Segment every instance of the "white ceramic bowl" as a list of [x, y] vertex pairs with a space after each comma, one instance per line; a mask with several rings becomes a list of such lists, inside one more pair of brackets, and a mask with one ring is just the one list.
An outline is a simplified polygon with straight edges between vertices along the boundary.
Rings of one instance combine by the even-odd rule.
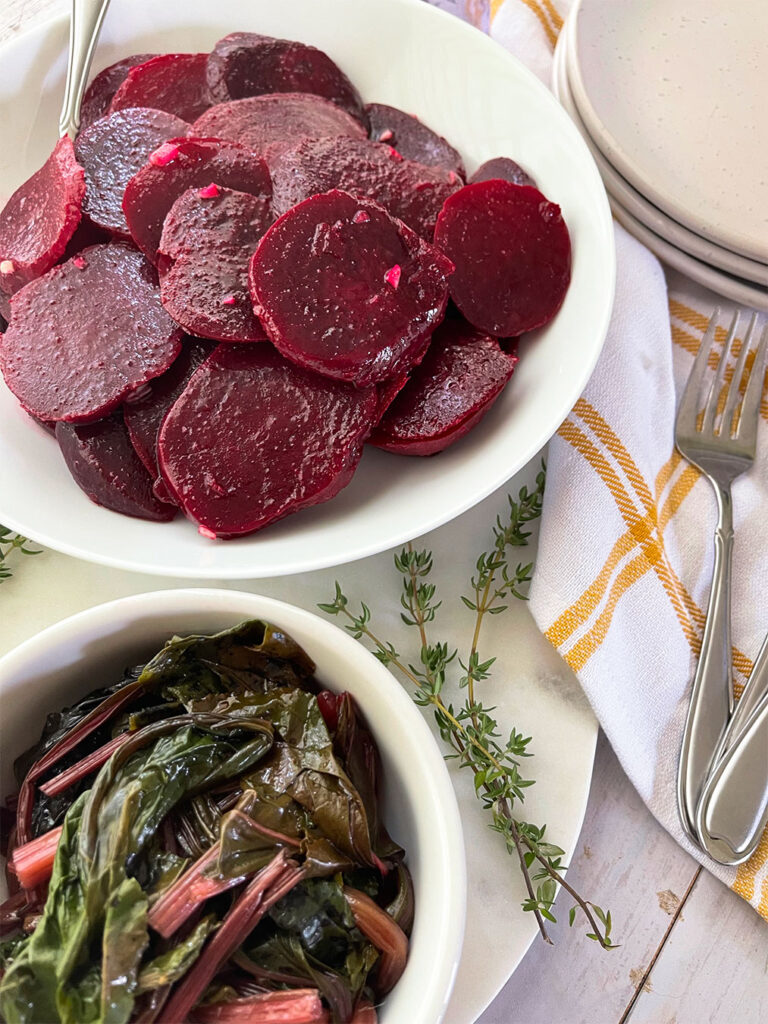
[[[614, 256], [611, 216], [598, 172], [576, 128], [543, 84], [498, 44], [474, 28], [420, 0], [280, 0], [187, 0], [182, 4], [142, 0], [115, 0], [109, 8], [94, 62], [95, 71], [132, 52], [207, 50], [223, 35], [238, 28], [300, 39], [324, 48], [354, 80], [366, 101], [376, 99], [416, 113], [460, 148], [471, 172], [480, 162], [503, 153], [515, 158], [534, 175], [542, 190], [563, 209], [573, 243], [573, 278], [562, 309], [547, 327], [525, 337], [516, 375], [489, 415], [468, 437], [435, 458], [405, 458], [369, 448], [352, 483], [334, 501], [294, 515], [253, 536], [229, 542], [208, 542], [184, 518], [165, 525], [130, 519], [94, 506], [73, 483], [52, 439], [25, 415], [0, 382], [0, 458], [5, 484], [0, 490], [0, 522], [54, 549], [109, 565], [164, 575], [219, 579], [268, 577], [336, 565], [391, 548], [451, 520], [502, 485], [540, 450], [570, 411], [593, 369], [605, 337], [613, 298]], [[59, 18], [27, 33], [0, 52], [4, 86], [0, 109], [0, 202], [42, 163], [54, 142], [65, 69], [67, 27]]]
[[207, 589], [189, 589], [142, 594], [95, 607], [56, 624], [27, 641], [0, 660], [0, 701], [2, 705], [2, 738], [0, 792], [3, 796], [15, 790], [11, 762], [38, 737], [48, 711], [62, 706], [91, 689], [118, 678], [124, 668], [150, 657], [173, 633], [216, 632], [247, 618], [262, 618], [276, 624], [293, 636], [316, 662], [318, 678], [331, 689], [346, 689], [356, 698], [379, 745], [383, 766], [384, 819], [393, 837], [404, 846], [415, 886], [416, 909], [409, 961], [403, 976], [381, 1009], [380, 1024], [436, 1024], [443, 1017], [461, 952], [466, 905], [466, 871], [460, 818], [446, 766], [424, 719], [402, 687], [370, 653], [338, 627], [292, 605], [247, 593]]

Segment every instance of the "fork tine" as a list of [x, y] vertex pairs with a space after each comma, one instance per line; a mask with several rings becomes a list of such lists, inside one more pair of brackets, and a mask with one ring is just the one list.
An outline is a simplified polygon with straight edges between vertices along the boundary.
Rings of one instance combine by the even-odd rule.
[[720, 307], [716, 307], [712, 315], [690, 372], [679, 407], [676, 419], [675, 429], [676, 435], [685, 434], [690, 435], [696, 432], [697, 426], [697, 419], [700, 406], [699, 398], [703, 379], [705, 375], [709, 356], [714, 340], [720, 314]]
[[727, 437], [738, 432], [733, 430], [734, 414], [741, 398], [740, 388], [746, 362], [750, 350], [757, 317], [756, 311], [752, 316], [743, 338], [741, 351], [737, 362], [729, 388], [727, 399], [723, 414], [720, 434]]
[[734, 314], [728, 334], [724, 342], [717, 368], [709, 390], [701, 430], [705, 434], [712, 434], [714, 430], [714, 425], [725, 372], [731, 347], [737, 331], [739, 319], [738, 309]]
[[763, 389], [765, 358], [768, 345], [768, 324], [763, 324], [762, 336], [757, 348], [748, 383], [745, 392], [737, 427], [737, 436], [739, 441], [753, 450], [756, 446], [758, 420]]

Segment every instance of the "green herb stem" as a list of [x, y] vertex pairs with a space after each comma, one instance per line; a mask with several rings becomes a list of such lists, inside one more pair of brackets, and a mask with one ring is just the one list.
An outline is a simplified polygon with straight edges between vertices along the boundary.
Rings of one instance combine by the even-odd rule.
[[[436, 585], [429, 581], [433, 568], [432, 552], [415, 550], [410, 542], [393, 560], [402, 580], [401, 617], [405, 624], [417, 629], [420, 642], [419, 665], [407, 664], [392, 644], [379, 638], [371, 628], [371, 610], [362, 602], [357, 616], [349, 609], [349, 601], [337, 582], [334, 601], [319, 606], [330, 615], [341, 615], [348, 620], [346, 628], [357, 639], [367, 638], [377, 659], [399, 671], [415, 688], [414, 701], [422, 707], [432, 706], [441, 737], [451, 748], [461, 767], [469, 767], [473, 773], [476, 794], [491, 815], [491, 827], [502, 835], [509, 852], [518, 856], [528, 896], [521, 907], [535, 916], [543, 939], [551, 943], [545, 921], [556, 921], [552, 911], [558, 883], [576, 900], [568, 916], [571, 924], [580, 908], [592, 930], [586, 934], [606, 949], [612, 948], [610, 913], [582, 897], [563, 877], [564, 850], [545, 840], [545, 828], [521, 821], [512, 813], [516, 801], [524, 801], [524, 790], [534, 782], [520, 775], [520, 758], [529, 757], [528, 739], [513, 729], [504, 743], [492, 712], [477, 699], [477, 684], [489, 678], [495, 658], [480, 660], [480, 643], [485, 616], [505, 611], [505, 598], [527, 599], [523, 588], [531, 579], [533, 564], [509, 566], [509, 549], [526, 546], [531, 532], [524, 527], [541, 515], [545, 478], [543, 466], [532, 491], [522, 487], [516, 502], [510, 496], [507, 520], [498, 517], [494, 526], [492, 547], [478, 558], [470, 584], [473, 597], [461, 596], [462, 603], [476, 614], [467, 661], [457, 660], [463, 672], [457, 683], [466, 696], [458, 708], [444, 698], [448, 669], [459, 653], [443, 642], [430, 644], [428, 629], [442, 603], [436, 599]], [[530, 873], [535, 862], [541, 867], [535, 874]]]

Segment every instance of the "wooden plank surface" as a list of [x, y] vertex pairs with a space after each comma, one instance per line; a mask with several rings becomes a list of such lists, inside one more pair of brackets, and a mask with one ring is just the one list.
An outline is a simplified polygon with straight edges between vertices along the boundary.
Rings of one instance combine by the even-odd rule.
[[[558, 911], [562, 922], [552, 929], [555, 947], [536, 941], [518, 970], [480, 1020], [480, 1024], [658, 1024], [757, 1024], [768, 1020], [768, 927], [746, 904], [696, 865], [652, 818], [622, 772], [606, 741], [601, 737], [585, 826], [568, 879], [578, 890], [612, 909], [619, 949], [606, 953], [566, 926], [568, 904], [561, 899]], [[0, 5], [0, 42], [69, 5], [67, 0], [4, 0]], [[441, 0], [439, 5], [486, 29], [489, 0]], [[514, 919], [489, 922], [489, 956], [493, 955], [493, 929], [516, 927]]]

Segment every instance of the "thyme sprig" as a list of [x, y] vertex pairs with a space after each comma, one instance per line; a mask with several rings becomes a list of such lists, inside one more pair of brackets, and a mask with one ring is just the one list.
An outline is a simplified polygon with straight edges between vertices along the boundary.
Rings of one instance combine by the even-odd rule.
[[[324, 612], [346, 618], [346, 628], [357, 640], [367, 639], [377, 660], [395, 669], [413, 685], [413, 700], [421, 707], [432, 707], [441, 738], [451, 749], [450, 757], [473, 773], [475, 793], [490, 816], [489, 826], [501, 835], [508, 852], [518, 859], [528, 894], [521, 909], [534, 914], [543, 939], [551, 943], [545, 922], [556, 922], [553, 909], [558, 884], [575, 900], [568, 917], [571, 927], [580, 910], [590, 927], [586, 935], [606, 949], [616, 948], [611, 939], [612, 923], [610, 912], [583, 898], [565, 879], [564, 851], [546, 838], [546, 827], [524, 821], [514, 812], [535, 780], [521, 774], [521, 760], [530, 756], [530, 739], [514, 729], [502, 737], [491, 707], [485, 707], [476, 694], [479, 685], [490, 677], [496, 658], [482, 655], [479, 647], [485, 616], [500, 614], [508, 608], [508, 598], [527, 600], [525, 589], [531, 578], [533, 563], [511, 565], [512, 550], [526, 546], [531, 532], [525, 526], [540, 517], [545, 481], [543, 466], [532, 490], [522, 487], [516, 501], [509, 496], [507, 518], [497, 517], [490, 549], [479, 556], [470, 583], [470, 596], [461, 595], [461, 601], [475, 616], [471, 645], [465, 658], [444, 641], [430, 642], [429, 631], [442, 604], [432, 581], [433, 557], [429, 550], [415, 550], [410, 543], [394, 556], [395, 568], [402, 578], [401, 621], [418, 631], [420, 643], [418, 664], [405, 660], [391, 642], [382, 639], [371, 630], [371, 609], [362, 601], [357, 614], [349, 608], [349, 599], [336, 581], [334, 601], [318, 605]], [[462, 670], [456, 682], [462, 697], [456, 703], [447, 696], [448, 674], [454, 664]]]
[[0, 583], [12, 577], [13, 572], [8, 562], [9, 557], [15, 550], [24, 555], [34, 555], [42, 553], [40, 549], [30, 549], [28, 539], [6, 527], [0, 525]]

